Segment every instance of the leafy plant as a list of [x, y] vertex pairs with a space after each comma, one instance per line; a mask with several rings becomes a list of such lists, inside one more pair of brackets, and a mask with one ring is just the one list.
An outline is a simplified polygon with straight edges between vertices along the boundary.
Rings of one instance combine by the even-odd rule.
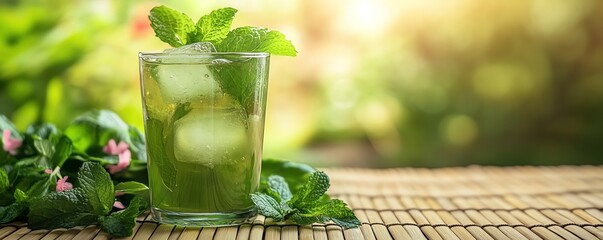
[[273, 175], [268, 178], [266, 191], [253, 193], [251, 197], [261, 214], [276, 221], [288, 221], [302, 225], [310, 224], [316, 222], [323, 223], [331, 220], [345, 228], [351, 228], [359, 226], [360, 222], [344, 202], [338, 199], [329, 199], [325, 194], [330, 185], [328, 176], [324, 172], [318, 171], [311, 174], [307, 180], [295, 195], [291, 192], [285, 178], [277, 175]]
[[[136, 217], [148, 208], [148, 192], [145, 184], [131, 180], [140, 178], [146, 183], [146, 174], [145, 143], [141, 133], [136, 129], [123, 122], [115, 113], [105, 110], [89, 111], [77, 118], [62, 132], [51, 124], [30, 125], [24, 133], [18, 132], [12, 123], [4, 116], [0, 114], [0, 132], [4, 133], [0, 155], [0, 223], [7, 223], [17, 220], [28, 221], [28, 227], [32, 229], [44, 229], [65, 228], [95, 224], [114, 236], [130, 236]], [[131, 159], [129, 167], [111, 176], [104, 168], [117, 164], [117, 157], [102, 150], [110, 139], [125, 142], [135, 158]], [[121, 210], [113, 207], [116, 201], [128, 202], [128, 208]], [[14, 146], [9, 146], [7, 142], [19, 142]], [[131, 196], [120, 196], [125, 193]]]

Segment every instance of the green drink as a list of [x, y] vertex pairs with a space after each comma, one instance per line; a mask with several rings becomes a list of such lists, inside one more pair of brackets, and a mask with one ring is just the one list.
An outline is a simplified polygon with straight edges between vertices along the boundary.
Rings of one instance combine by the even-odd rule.
[[269, 58], [268, 53], [226, 53], [195, 51], [202, 43], [187, 50], [169, 53], [143, 53], [139, 54], [147, 147], [152, 210], [154, 216], [158, 221], [183, 225], [229, 225], [241, 222], [256, 214], [249, 194], [256, 191], [259, 183]]

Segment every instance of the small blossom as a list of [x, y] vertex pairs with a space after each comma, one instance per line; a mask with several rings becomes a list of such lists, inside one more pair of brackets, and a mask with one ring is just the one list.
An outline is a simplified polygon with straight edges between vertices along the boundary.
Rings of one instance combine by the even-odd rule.
[[124, 152], [124, 151], [128, 150], [129, 146], [128, 144], [122, 141], [121, 140], [117, 145], [114, 139], [110, 139], [106, 146], [103, 149], [104, 152], [111, 155], [117, 155]]
[[44, 172], [45, 173], [50, 175], [51, 173], [52, 175], [53, 170], [49, 169], [45, 169]]
[[131, 157], [131, 153], [129, 150], [125, 150], [125, 151], [121, 153], [118, 155], [119, 159], [118, 164], [109, 166], [107, 167], [109, 172], [112, 174], [121, 171], [125, 169], [130, 165]]
[[114, 208], [123, 209], [126, 207], [121, 203], [122, 202], [116, 200], [113, 205]]
[[116, 197], [121, 196], [126, 194], [123, 192], [115, 192], [114, 196]]
[[73, 186], [71, 183], [67, 182], [68, 176], [64, 176], [64, 177], [58, 180], [56, 184], [56, 191], [58, 192], [67, 191], [65, 190], [70, 190], [74, 187]]
[[22, 141], [17, 139], [11, 138], [11, 131], [8, 129], [4, 129], [3, 134], [2, 140], [3, 142], [3, 148], [4, 150], [12, 155], [16, 155], [17, 153], [17, 149], [22, 145]]

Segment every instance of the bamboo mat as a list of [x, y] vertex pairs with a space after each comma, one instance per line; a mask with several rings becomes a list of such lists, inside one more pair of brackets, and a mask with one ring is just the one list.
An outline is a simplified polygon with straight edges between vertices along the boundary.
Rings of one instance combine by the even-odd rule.
[[[138, 219], [134, 236], [128, 239], [285, 239], [315, 240], [332, 239], [570, 239], [603, 239], [603, 166], [561, 166], [557, 167], [476, 167], [429, 169], [404, 168], [379, 170], [363, 169], [325, 169], [331, 178], [332, 184], [330, 194], [347, 202], [363, 224], [360, 228], [342, 230], [339, 226], [331, 223], [308, 226], [276, 225], [259, 216], [252, 224], [232, 227], [212, 228], [186, 228], [158, 224], [145, 215]], [[15, 223], [0, 227], [0, 239], [110, 239], [108, 235], [93, 226], [83, 228], [31, 231], [24, 224]]]

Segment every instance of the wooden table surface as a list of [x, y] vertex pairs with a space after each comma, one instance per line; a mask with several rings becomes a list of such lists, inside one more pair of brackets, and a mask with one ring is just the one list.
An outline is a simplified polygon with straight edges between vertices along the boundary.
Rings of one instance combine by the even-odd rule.
[[[160, 224], [145, 216], [139, 218], [132, 239], [293, 239], [503, 239], [603, 239], [603, 166], [559, 166], [555, 167], [474, 167], [427, 169], [408, 168], [386, 169], [324, 169], [331, 176], [332, 186], [329, 192], [332, 196], [342, 199], [350, 205], [363, 224], [358, 228], [344, 230], [332, 223], [308, 226], [276, 225], [259, 216], [253, 223], [240, 226], [216, 228], [186, 228]], [[30, 231], [24, 224], [14, 223], [0, 227], [0, 239], [108, 239], [111, 237], [94, 226], [83, 228]]]

